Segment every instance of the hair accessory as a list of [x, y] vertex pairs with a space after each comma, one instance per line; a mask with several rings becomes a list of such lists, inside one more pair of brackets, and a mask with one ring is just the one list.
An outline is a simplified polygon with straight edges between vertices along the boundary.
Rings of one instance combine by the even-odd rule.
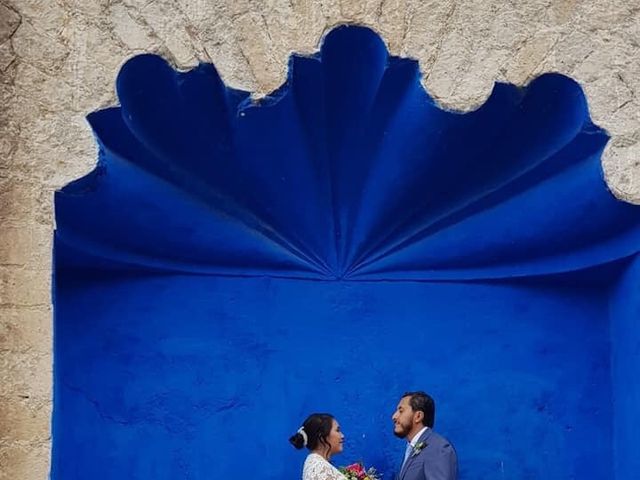
[[297, 432], [298, 433], [303, 437], [303, 446], [306, 447], [308, 443], [308, 437], [305, 431], [304, 432], [304, 427], [300, 427]]

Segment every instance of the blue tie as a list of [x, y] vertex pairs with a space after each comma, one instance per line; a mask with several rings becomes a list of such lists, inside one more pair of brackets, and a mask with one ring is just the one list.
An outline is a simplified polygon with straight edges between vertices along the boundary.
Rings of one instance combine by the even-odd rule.
[[412, 446], [411, 443], [408, 443], [406, 449], [403, 462], [401, 468], [401, 472], [403, 468], [404, 470], [404, 467], [409, 457], [412, 450]]

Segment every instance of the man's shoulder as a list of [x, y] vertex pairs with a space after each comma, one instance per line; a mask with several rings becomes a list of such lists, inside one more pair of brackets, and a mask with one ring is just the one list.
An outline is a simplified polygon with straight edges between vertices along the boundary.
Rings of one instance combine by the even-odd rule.
[[430, 430], [429, 434], [426, 439], [427, 445], [431, 444], [432, 446], [440, 448], [453, 448], [453, 446], [447, 438], [440, 434], [432, 430]]

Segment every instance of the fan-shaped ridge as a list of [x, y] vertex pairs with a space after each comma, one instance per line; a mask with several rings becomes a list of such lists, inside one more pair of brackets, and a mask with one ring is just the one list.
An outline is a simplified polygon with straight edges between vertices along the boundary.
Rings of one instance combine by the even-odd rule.
[[291, 57], [287, 82], [270, 96], [256, 102], [245, 92], [226, 87], [212, 64], [202, 64], [187, 72], [178, 72], [159, 56], [147, 54], [132, 58], [123, 65], [116, 82], [120, 106], [91, 113], [88, 118], [101, 151], [97, 170], [56, 194], [56, 243], [60, 268], [118, 268], [223, 275], [266, 275], [301, 278], [365, 280], [468, 280], [549, 274], [585, 269], [636, 254], [640, 245], [640, 209], [615, 199], [605, 187], [599, 160], [609, 136], [590, 121], [585, 95], [576, 81], [556, 73], [542, 75], [523, 88], [498, 83], [484, 105], [472, 112], [458, 113], [439, 108], [422, 86], [416, 61], [390, 56], [381, 38], [367, 27], [341, 26], [328, 33], [317, 55]]

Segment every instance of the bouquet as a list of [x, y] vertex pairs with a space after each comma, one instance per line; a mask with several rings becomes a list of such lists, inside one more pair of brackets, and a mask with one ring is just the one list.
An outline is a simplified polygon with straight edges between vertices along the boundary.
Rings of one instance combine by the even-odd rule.
[[380, 480], [382, 475], [378, 473], [375, 468], [371, 467], [369, 469], [365, 469], [364, 465], [361, 463], [354, 463], [344, 467], [340, 467], [339, 470], [348, 480]]

